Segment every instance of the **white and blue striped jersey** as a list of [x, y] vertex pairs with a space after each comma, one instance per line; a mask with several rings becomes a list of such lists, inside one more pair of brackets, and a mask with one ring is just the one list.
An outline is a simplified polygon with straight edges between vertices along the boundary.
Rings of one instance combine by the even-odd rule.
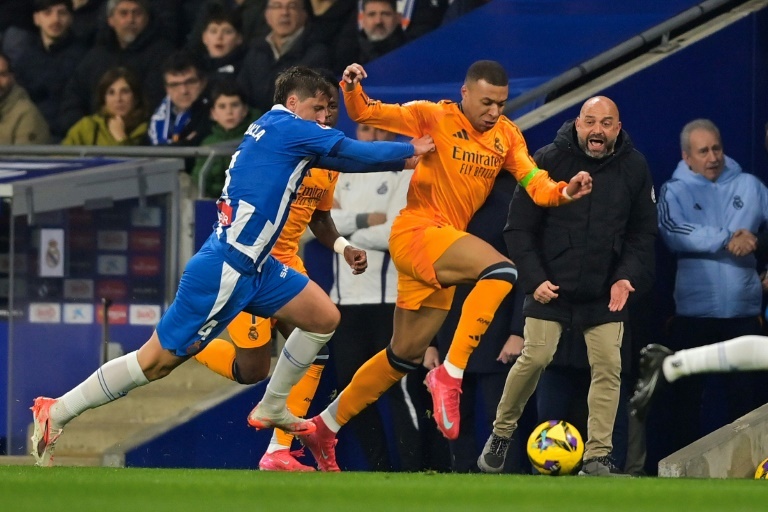
[[215, 231], [217, 239], [228, 247], [228, 260], [241, 272], [248, 273], [259, 269], [275, 243], [289, 213], [291, 204], [307, 171], [314, 166], [349, 172], [368, 172], [377, 170], [371, 163], [392, 162], [410, 157], [413, 153], [413, 145], [395, 142], [363, 143], [346, 138], [342, 132], [302, 119], [281, 105], [275, 105], [272, 109], [249, 126], [239, 147], [232, 157], [221, 196], [217, 203], [219, 213]]
[[[291, 203], [305, 174], [317, 156], [328, 154], [344, 137], [343, 132], [325, 128], [313, 122], [303, 120], [281, 105], [276, 106], [249, 126], [240, 145], [232, 157], [222, 194], [217, 204], [219, 212], [215, 230], [219, 240], [233, 247], [250, 261], [258, 269], [269, 253], [277, 238], [289, 212]], [[237, 258], [245, 266], [249, 264], [244, 258]]]

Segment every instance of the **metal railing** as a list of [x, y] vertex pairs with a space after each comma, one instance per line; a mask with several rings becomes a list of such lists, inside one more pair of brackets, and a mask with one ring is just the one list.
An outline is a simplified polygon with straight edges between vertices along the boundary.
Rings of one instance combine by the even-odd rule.
[[574, 67], [552, 79], [508, 101], [504, 110], [507, 115], [527, 105], [560, 89], [570, 85], [602, 68], [618, 62], [643, 47], [657, 41], [664, 45], [669, 39], [670, 34], [704, 16], [725, 7], [730, 3], [733, 8], [749, 0], [707, 0], [652, 28]]
[[212, 169], [213, 160], [217, 157], [230, 157], [240, 141], [235, 140], [208, 146], [190, 147], [122, 146], [81, 146], [59, 145], [0, 145], [0, 156], [24, 156], [39, 157], [62, 156], [75, 156], [79, 157], [94, 156], [144, 158], [206, 158], [205, 162], [201, 169], [198, 185], [198, 197], [203, 199], [205, 191], [204, 183], [208, 174]]

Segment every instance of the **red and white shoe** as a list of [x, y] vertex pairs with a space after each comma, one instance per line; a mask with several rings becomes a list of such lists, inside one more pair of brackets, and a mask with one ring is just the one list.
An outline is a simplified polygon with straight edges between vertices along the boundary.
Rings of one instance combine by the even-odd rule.
[[247, 420], [249, 425], [257, 429], [261, 429], [278, 428], [288, 433], [296, 435], [307, 434], [315, 431], [315, 426], [312, 422], [297, 417], [288, 411], [285, 407], [279, 413], [274, 413], [266, 410], [260, 402], [250, 413]]
[[433, 416], [440, 431], [446, 439], [453, 440], [458, 438], [460, 423], [460, 412], [459, 408], [462, 380], [449, 376], [443, 364], [427, 372], [425, 383], [432, 396], [433, 406]]
[[32, 449], [31, 453], [35, 459], [37, 466], [52, 466], [55, 444], [62, 432], [63, 428], [55, 429], [51, 427], [50, 418], [50, 407], [57, 402], [57, 399], [42, 397], [37, 397], [32, 407], [34, 430], [31, 439], [32, 445]]
[[305, 472], [314, 472], [315, 468], [301, 463], [296, 459], [304, 454], [302, 449], [295, 451], [291, 451], [288, 448], [269, 453], [265, 453], [259, 463], [259, 469], [263, 471]]
[[319, 415], [310, 420], [316, 427], [314, 432], [307, 434], [297, 435], [297, 437], [305, 447], [309, 448], [315, 459], [320, 470], [324, 472], [339, 472], [341, 471], [336, 461], [335, 448], [338, 441], [334, 432], [330, 430]]

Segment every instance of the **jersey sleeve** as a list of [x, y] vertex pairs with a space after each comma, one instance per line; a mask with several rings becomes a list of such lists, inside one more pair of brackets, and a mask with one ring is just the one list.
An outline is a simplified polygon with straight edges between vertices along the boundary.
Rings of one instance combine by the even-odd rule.
[[347, 91], [344, 82], [341, 83], [346, 108], [349, 116], [353, 121], [411, 137], [419, 137], [428, 131], [430, 115], [430, 109], [437, 104], [426, 101], [414, 101], [404, 105], [383, 103], [377, 100], [370, 99], [358, 83], [352, 91]]
[[334, 171], [326, 171], [334, 173], [334, 179], [330, 184], [326, 193], [319, 202], [316, 209], [323, 211], [331, 211], [333, 207], [335, 189], [338, 182], [339, 173]]
[[507, 153], [504, 168], [510, 172], [538, 206], [556, 206], [570, 201], [562, 194], [567, 185], [565, 182], [556, 182], [551, 179], [547, 171], [539, 168], [529, 153], [525, 140], [518, 128], [510, 124], [508, 128], [508, 139], [511, 145], [510, 149]]

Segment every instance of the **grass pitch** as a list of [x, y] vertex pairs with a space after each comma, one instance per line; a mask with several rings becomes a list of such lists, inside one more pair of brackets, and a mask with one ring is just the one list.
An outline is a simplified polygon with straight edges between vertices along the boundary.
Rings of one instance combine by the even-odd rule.
[[740, 511], [765, 510], [768, 483], [754, 480], [709, 480], [642, 478], [605, 478], [409, 473], [288, 474], [235, 470], [221, 470], [66, 467], [40, 468], [28, 466], [0, 466], [0, 510], [10, 512], [42, 511], [77, 512], [143, 512], [166, 511], [200, 512], [271, 511], [360, 511], [365, 512], [388, 511], [492, 512], [509, 510], [517, 512], [551, 510], [600, 512], [653, 511]]

